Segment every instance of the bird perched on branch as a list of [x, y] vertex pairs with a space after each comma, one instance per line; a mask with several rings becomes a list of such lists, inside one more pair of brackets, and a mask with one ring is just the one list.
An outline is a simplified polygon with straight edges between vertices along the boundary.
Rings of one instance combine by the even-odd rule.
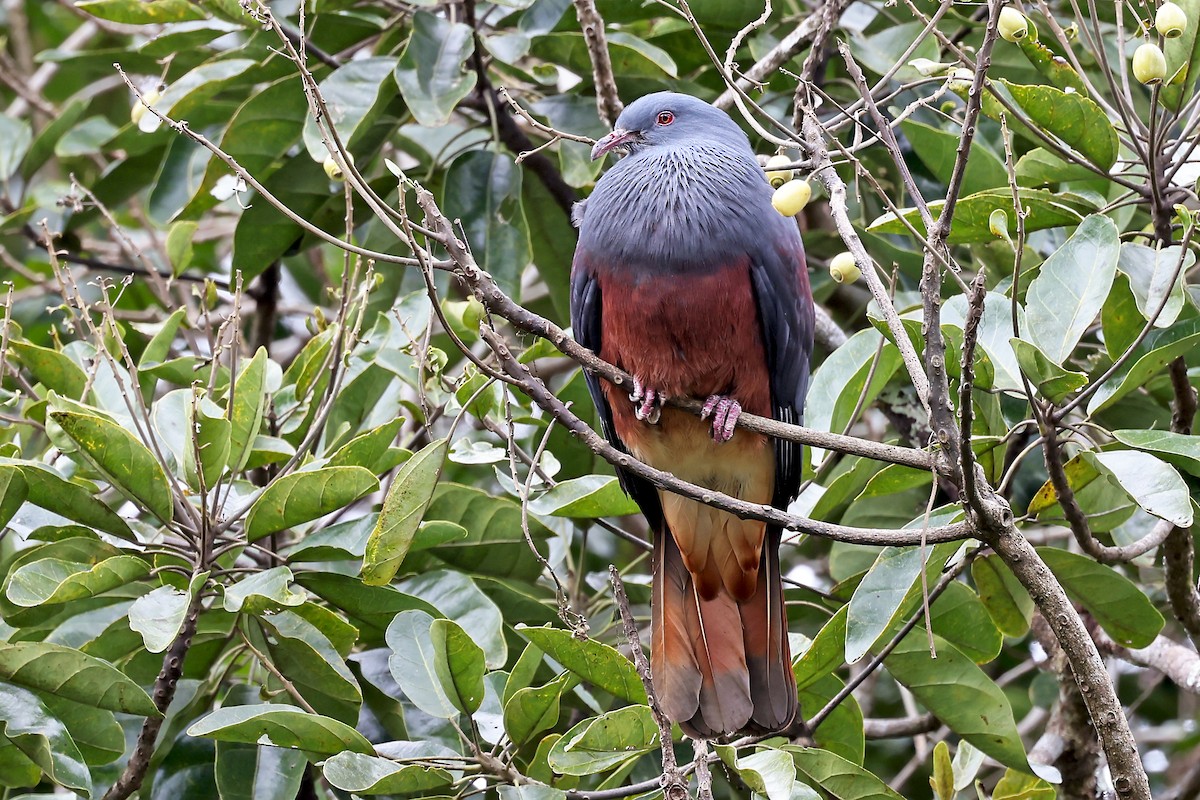
[[[643, 97], [625, 108], [612, 132], [595, 143], [593, 160], [617, 149], [628, 154], [605, 173], [576, 217], [580, 232], [571, 277], [571, 321], [577, 341], [636, 377], [632, 389], [587, 376], [605, 435], [619, 450], [690, 482], [751, 502], [784, 508], [797, 494], [801, 473], [800, 445], [735, 428], [742, 411], [798, 424], [808, 383], [814, 316], [802, 244], [795, 222], [772, 209], [771, 192], [745, 134], [724, 112], [688, 95], [662, 92]], [[663, 711], [693, 737], [715, 738], [740, 732], [774, 732], [789, 726], [796, 714], [796, 688], [791, 668], [779, 559], [780, 530], [662, 490], [626, 471], [618, 470], [623, 486], [642, 509], [654, 532], [651, 662], [653, 683]], [[662, 403], [673, 396], [706, 399], [703, 418]]]

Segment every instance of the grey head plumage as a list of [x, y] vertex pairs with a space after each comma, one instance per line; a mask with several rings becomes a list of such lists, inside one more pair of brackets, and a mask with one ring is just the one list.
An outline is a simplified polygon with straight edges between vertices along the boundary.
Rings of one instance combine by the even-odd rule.
[[617, 149], [628, 153], [602, 176], [585, 206], [577, 206], [572, 218], [580, 229], [580, 251], [617, 267], [625, 265], [659, 273], [674, 273], [712, 268], [743, 256], [761, 242], [797, 235], [793, 226], [770, 207], [771, 192], [744, 131], [723, 111], [693, 97], [679, 93], [661, 92], [643, 96], [625, 108], [611, 133], [600, 140], [592, 151], [595, 158]]

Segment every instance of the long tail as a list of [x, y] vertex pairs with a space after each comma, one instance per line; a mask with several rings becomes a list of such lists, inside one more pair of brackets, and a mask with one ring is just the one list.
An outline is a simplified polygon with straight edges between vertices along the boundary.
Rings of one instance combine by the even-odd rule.
[[709, 739], [740, 732], [773, 732], [788, 726], [796, 713], [796, 690], [791, 668], [778, 557], [779, 531], [769, 531], [764, 547], [755, 593], [740, 603], [722, 588], [711, 600], [703, 599], [669, 530], [656, 533], [652, 614], [652, 678], [662, 710], [692, 737]]

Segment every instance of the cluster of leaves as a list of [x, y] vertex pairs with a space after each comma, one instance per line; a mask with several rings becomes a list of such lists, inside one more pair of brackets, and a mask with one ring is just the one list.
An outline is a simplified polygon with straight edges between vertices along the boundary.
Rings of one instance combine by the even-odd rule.
[[[79, 10], [27, 1], [8, 21], [46, 76], [0, 120], [0, 251], [12, 282], [0, 342], [0, 782], [14, 796], [55, 785], [96, 797], [134, 770], [143, 797], [458, 796], [481, 791], [546, 800], [597, 791], [655, 792], [663, 743], [615, 620], [606, 565], [621, 564], [635, 612], [646, 615], [649, 564], [626, 531], [636, 510], [605, 465], [530, 402], [477, 367], [484, 309], [445, 275], [349, 256], [329, 242], [343, 237], [371, 253], [411, 255], [414, 247], [325, 173], [329, 149], [298, 72], [259, 4], [217, 0], [85, 0]], [[1159, 521], [1190, 529], [1200, 441], [1170, 422], [1178, 391], [1167, 372], [1200, 338], [1190, 213], [1172, 207], [1196, 197], [1171, 164], [1189, 165], [1200, 0], [1183, 2], [1194, 27], [1166, 46], [1173, 82], [1150, 94], [1108, 80], [1115, 55], [1045, 38], [998, 44], [950, 238], [954, 261], [987, 277], [975, 362], [971, 443], [986, 478], [1009, 498], [1059, 584], [1117, 646], [1138, 650], [1170, 635], [1162, 571], [1153, 551], [1113, 566], [1073, 551], [1062, 500], [1038, 458], [1036, 421], [1062, 415], [1067, 480], [1090, 534], [1113, 546], [1136, 543]], [[524, 160], [499, 85], [545, 125], [584, 136], [600, 134], [588, 42], [567, 0], [513, 0], [457, 6], [320, 1], [271, 6], [286, 36], [301, 40], [330, 121], [372, 192], [412, 209], [411, 183], [396, 194], [396, 169], [430, 189], [500, 289], [533, 311], [563, 322], [573, 235], [564, 196], [585, 194], [600, 172], [582, 142], [563, 140]], [[787, 549], [789, 618], [803, 716], [819, 720], [806, 747], [779, 740], [719, 746], [718, 796], [751, 789], [770, 798], [896, 798], [891, 777], [922, 767], [909, 748], [867, 741], [869, 721], [929, 712], [938, 725], [915, 728], [955, 744], [928, 765], [940, 800], [979, 785], [994, 798], [1054, 796], [1055, 770], [1030, 762], [1019, 724], [1055, 703], [1062, 675], [1028, 669], [1036, 605], [998, 557], [976, 542], [881, 550], [808, 538]], [[953, 43], [983, 41], [984, 19], [954, 8], [931, 29], [872, 2], [840, 21], [852, 52], [893, 101], [904, 151], [923, 195], [944, 197], [960, 139], [965, 89]], [[839, 287], [815, 268], [814, 292], [853, 333], [818, 357], [805, 422], [818, 430], [879, 434], [879, 407], [888, 410], [885, 437], [924, 447], [929, 438], [892, 332], [855, 287]], [[760, 11], [715, 0], [674, 8], [602, 3], [615, 86], [626, 99], [669, 86], [712, 99], [725, 87], [682, 9], [721, 53]], [[806, 449], [808, 484], [794, 511], [847, 526], [913, 529], [955, 520], [959, 505], [931, 508], [932, 473]], [[850, 210], [873, 257], [897, 274], [896, 302], [919, 352], [923, 211], [864, 191]], [[582, 375], [548, 343], [526, 341], [523, 353], [578, 415], [592, 421]], [[958, 398], [969, 300], [951, 287], [941, 309], [952, 395]], [[838, 169], [890, 189], [901, 184], [894, 155], [875, 142]], [[778, 10], [739, 42], [743, 64], [764, 56], [797, 22]], [[764, 85], [762, 108], [786, 121], [804, 50]], [[1136, 710], [1147, 724], [1176, 722], [1187, 700], [1164, 682]], [[826, 91], [844, 107], [859, 97], [835, 54], [819, 63]], [[805, 233], [814, 268], [844, 247], [827, 226]], [[204, 135], [263, 188], [253, 193], [225, 160], [160, 119], [160, 114]], [[137, 114], [114, 60], [143, 92], [164, 86]], [[1119, 28], [1112, 18], [1075, 21], [1106, 36]], [[846, 680], [863, 672], [879, 678], [846, 694]], [[1128, 700], [1139, 692], [1133, 675], [1117, 687]], [[923, 586], [935, 588], [924, 630]], [[1170, 758], [1194, 744], [1164, 744]]]

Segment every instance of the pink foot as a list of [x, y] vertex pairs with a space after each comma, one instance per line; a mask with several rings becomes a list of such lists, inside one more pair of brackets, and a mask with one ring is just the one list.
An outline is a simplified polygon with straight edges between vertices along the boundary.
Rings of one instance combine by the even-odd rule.
[[733, 436], [737, 420], [742, 410], [740, 404], [732, 398], [718, 395], [713, 395], [708, 398], [701, 412], [701, 419], [706, 419], [712, 414], [712, 438], [719, 443], [728, 442]]
[[644, 386], [641, 380], [635, 376], [634, 381], [634, 389], [629, 398], [635, 405], [635, 417], [652, 425], [658, 423], [661, 415], [661, 407], [663, 400], [662, 394], [653, 388]]

